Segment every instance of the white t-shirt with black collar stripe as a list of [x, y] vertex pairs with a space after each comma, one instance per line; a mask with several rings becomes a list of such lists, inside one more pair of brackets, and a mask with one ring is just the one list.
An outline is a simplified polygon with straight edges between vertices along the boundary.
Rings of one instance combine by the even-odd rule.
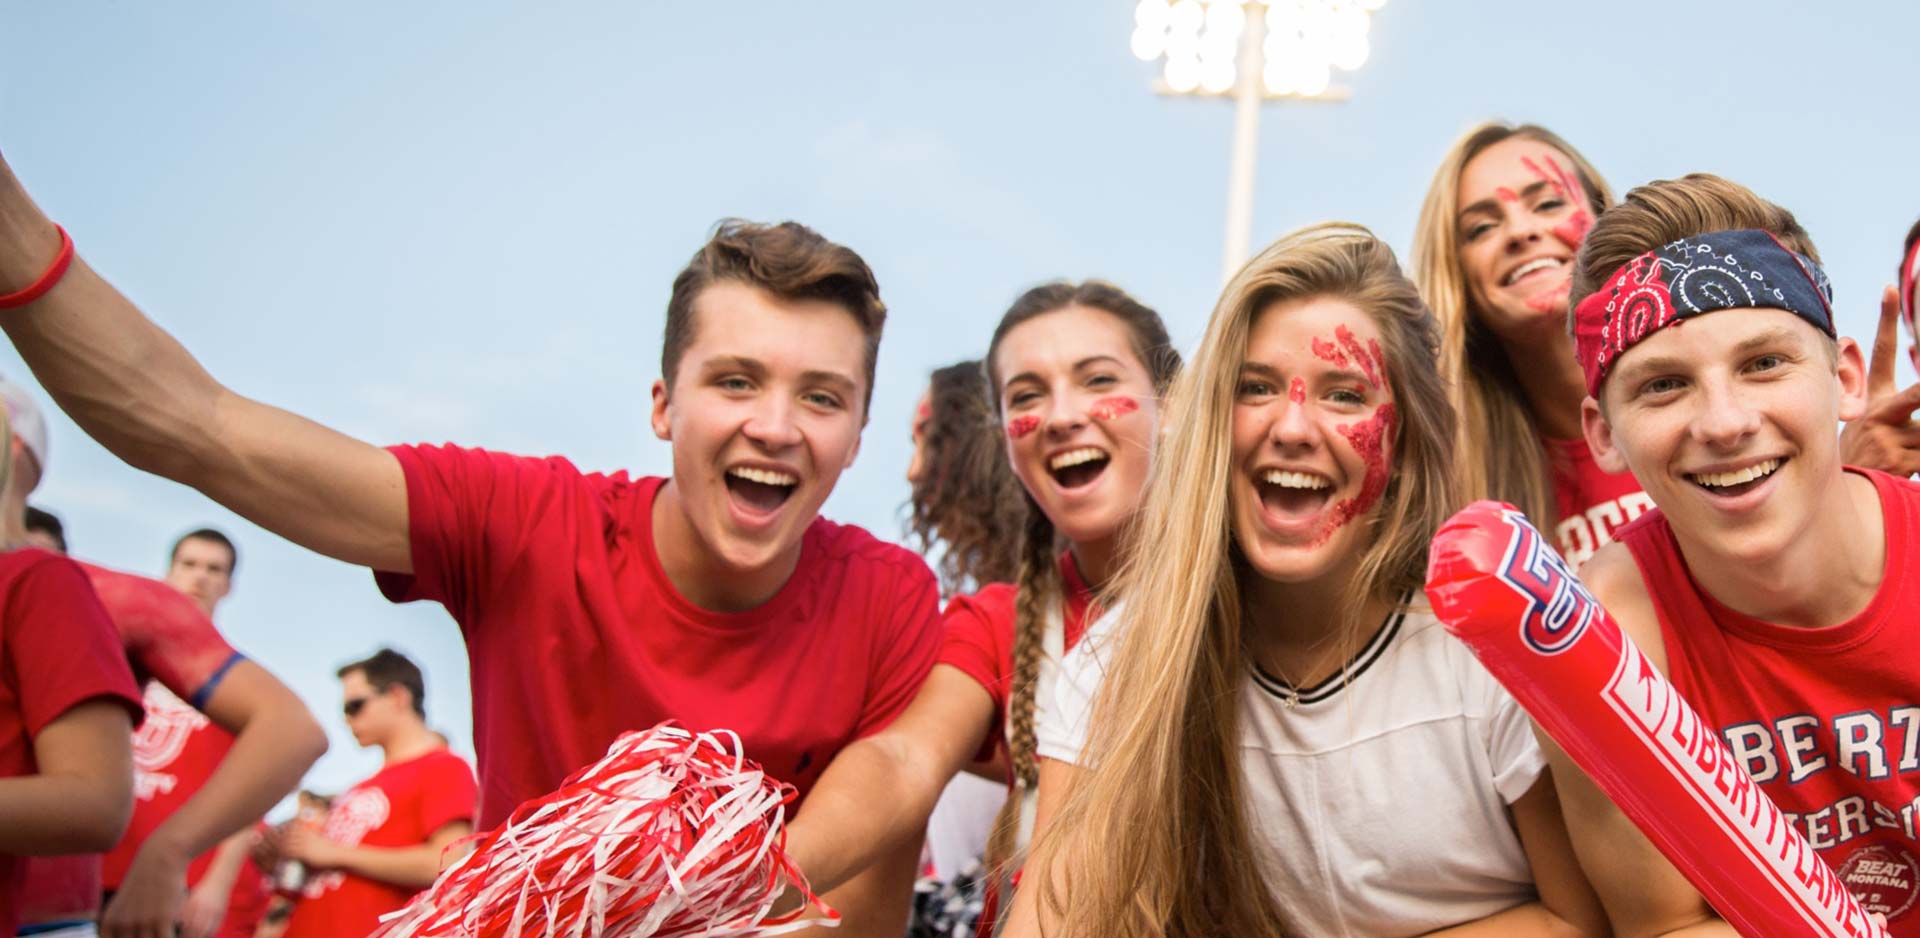
[[[1251, 667], [1242, 694], [1242, 764], [1255, 849], [1266, 880], [1300, 932], [1318, 936], [1411, 936], [1485, 917], [1536, 898], [1529, 865], [1507, 808], [1541, 779], [1545, 763], [1523, 710], [1424, 607], [1391, 613], [1341, 676], [1295, 692], [1283, 681]], [[1038, 752], [1044, 757], [1080, 764], [1091, 702], [1116, 641], [1117, 608], [1094, 624], [1071, 653], [1037, 717]]]

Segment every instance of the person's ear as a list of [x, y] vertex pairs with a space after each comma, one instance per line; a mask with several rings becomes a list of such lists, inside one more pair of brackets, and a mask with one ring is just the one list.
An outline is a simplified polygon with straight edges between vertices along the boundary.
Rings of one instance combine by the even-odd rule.
[[663, 379], [658, 379], [651, 385], [651, 398], [652, 402], [650, 421], [652, 429], [658, 439], [671, 442], [671, 423], [669, 411], [670, 404], [667, 385]]
[[1581, 413], [1583, 434], [1597, 465], [1609, 474], [1621, 474], [1629, 471], [1625, 457], [1616, 444], [1610, 421], [1594, 397], [1589, 396], [1583, 399]]
[[1849, 337], [1842, 337], [1837, 340], [1836, 359], [1836, 375], [1840, 391], [1839, 418], [1843, 421], [1855, 420], [1865, 414], [1868, 406], [1870, 391], [1867, 370], [1862, 351], [1857, 341]]

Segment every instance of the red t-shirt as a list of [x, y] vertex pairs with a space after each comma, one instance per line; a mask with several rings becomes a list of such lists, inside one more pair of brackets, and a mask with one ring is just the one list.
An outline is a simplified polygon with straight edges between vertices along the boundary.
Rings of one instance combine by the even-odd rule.
[[1615, 539], [1620, 528], [1654, 506], [1631, 473], [1608, 473], [1598, 466], [1585, 439], [1565, 440], [1542, 438], [1548, 456], [1558, 515], [1556, 534], [1560, 549], [1570, 566], [1577, 569], [1597, 550]]
[[[336, 798], [322, 829], [323, 837], [346, 846], [398, 848], [419, 846], [447, 824], [473, 821], [476, 793], [473, 773], [465, 761], [442, 748], [386, 768]], [[419, 890], [390, 884], [338, 869], [311, 875], [296, 904], [283, 938], [341, 938], [367, 935], [377, 927], [380, 916], [403, 907]]]
[[[1005, 746], [1004, 719], [1012, 682], [1017, 587], [1009, 584], [990, 584], [971, 596], [955, 596], [949, 601], [943, 616], [944, 633], [938, 663], [955, 667], [979, 683], [991, 696], [995, 707], [992, 728], [984, 740], [975, 761], [988, 761]], [[1061, 553], [1058, 564], [1066, 603], [1063, 617], [1064, 647], [1069, 651], [1077, 644], [1095, 614], [1089, 615], [1094, 593], [1082, 579], [1071, 551]]]
[[[110, 570], [82, 562], [77, 565], [84, 571], [119, 635], [123, 655], [139, 684], [156, 681], [181, 698], [203, 707], [223, 676], [241, 658], [191, 599], [161, 581]], [[102, 890], [102, 857], [92, 855], [35, 858], [28, 863], [26, 895], [32, 898], [26, 921], [41, 922], [93, 917], [99, 907]], [[129, 862], [140, 842], [123, 839]]]
[[1730, 751], [1869, 910], [1886, 914], [1896, 938], [1920, 937], [1920, 837], [1916, 837], [1916, 814], [1920, 812], [1920, 584], [1913, 575], [1916, 530], [1920, 530], [1920, 485], [1881, 473], [1854, 469], [1875, 482], [1885, 520], [1886, 566], [1881, 586], [1867, 608], [1848, 622], [1817, 629], [1786, 627], [1750, 618], [1724, 606], [1694, 583], [1664, 515], [1654, 510], [1617, 535], [1632, 551], [1660, 622], [1671, 682], [1725, 738]]
[[[134, 736], [135, 804], [128, 827], [120, 842], [101, 859], [101, 880], [106, 891], [117, 891], [137, 852], [147, 837], [197, 792], [225, 758], [235, 738], [157, 682], [148, 683], [145, 694], [145, 722]], [[191, 860], [186, 874], [189, 887], [198, 884], [217, 852], [217, 847]]]
[[463, 629], [470, 659], [476, 752], [481, 780], [480, 828], [501, 823], [521, 802], [553, 790], [573, 771], [599, 760], [617, 735], [672, 719], [693, 730], [729, 729], [738, 734], [749, 757], [805, 795], [827, 765], [847, 743], [883, 728], [909, 704], [938, 651], [938, 601], [934, 576], [918, 556], [856, 528], [816, 519], [805, 533], [798, 567], [776, 596], [749, 612], [718, 613], [695, 607], [672, 587], [655, 553], [650, 512], [663, 479], [583, 473], [562, 458], [535, 459], [452, 447], [394, 447], [406, 477], [414, 574], [375, 574], [385, 596], [396, 602], [428, 599], [441, 602]]
[[[31, 740], [47, 725], [80, 704], [102, 696], [122, 702], [137, 725], [142, 715], [137, 689], [111, 622], [80, 568], [68, 559], [30, 547], [0, 554], [0, 668], [0, 777], [16, 777], [38, 773]], [[20, 899], [26, 884], [24, 858], [0, 854], [0, 935], [12, 935], [20, 923]]]

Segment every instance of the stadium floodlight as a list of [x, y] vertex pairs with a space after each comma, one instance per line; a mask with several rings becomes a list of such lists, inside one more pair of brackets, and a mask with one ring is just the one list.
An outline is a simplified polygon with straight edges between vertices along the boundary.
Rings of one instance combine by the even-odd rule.
[[1131, 52], [1144, 61], [1165, 60], [1155, 88], [1161, 94], [1234, 99], [1237, 108], [1229, 184], [1224, 277], [1230, 279], [1247, 257], [1251, 235], [1251, 210], [1260, 103], [1273, 99], [1344, 100], [1350, 92], [1333, 83], [1333, 71], [1354, 72], [1369, 59], [1371, 17], [1387, 0], [1139, 0], [1135, 8]]

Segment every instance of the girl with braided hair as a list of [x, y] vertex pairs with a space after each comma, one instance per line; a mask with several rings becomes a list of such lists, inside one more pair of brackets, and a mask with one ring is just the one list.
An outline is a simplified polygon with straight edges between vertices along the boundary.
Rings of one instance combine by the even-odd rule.
[[[946, 637], [939, 663], [908, 710], [885, 730], [852, 744], [827, 772], [859, 779], [850, 797], [814, 801], [790, 825], [788, 849], [818, 891], [854, 873], [883, 845], [916, 835], [944, 784], [965, 765], [1004, 758], [1011, 767], [1010, 792], [989, 844], [989, 859], [997, 877], [1017, 870], [1023, 845], [1035, 826], [1044, 773], [1035, 755], [1036, 707], [1061, 659], [1096, 615], [1096, 594], [1123, 562], [1132, 518], [1147, 477], [1158, 428], [1159, 399], [1180, 364], [1158, 315], [1110, 283], [1050, 283], [1029, 290], [1012, 305], [996, 329], [985, 360], [991, 408], [1004, 429], [1006, 459], [1022, 487], [1026, 509], [1016, 585], [996, 584], [952, 601], [945, 612]], [[980, 929], [990, 932], [995, 915], [991, 900]]]
[[1006, 934], [1114, 938], [1605, 934], [1604, 918], [1575, 861], [1527, 714], [1430, 613], [1421, 594], [1431, 537], [1454, 507], [1452, 410], [1434, 360], [1440, 337], [1434, 319], [1386, 245], [1360, 226], [1332, 223], [1289, 234], [1248, 263], [1225, 289], [1193, 359], [1166, 398], [1163, 437], [1114, 592], [1115, 603], [1064, 660], [1039, 723], [1044, 825], [1026, 867]]

